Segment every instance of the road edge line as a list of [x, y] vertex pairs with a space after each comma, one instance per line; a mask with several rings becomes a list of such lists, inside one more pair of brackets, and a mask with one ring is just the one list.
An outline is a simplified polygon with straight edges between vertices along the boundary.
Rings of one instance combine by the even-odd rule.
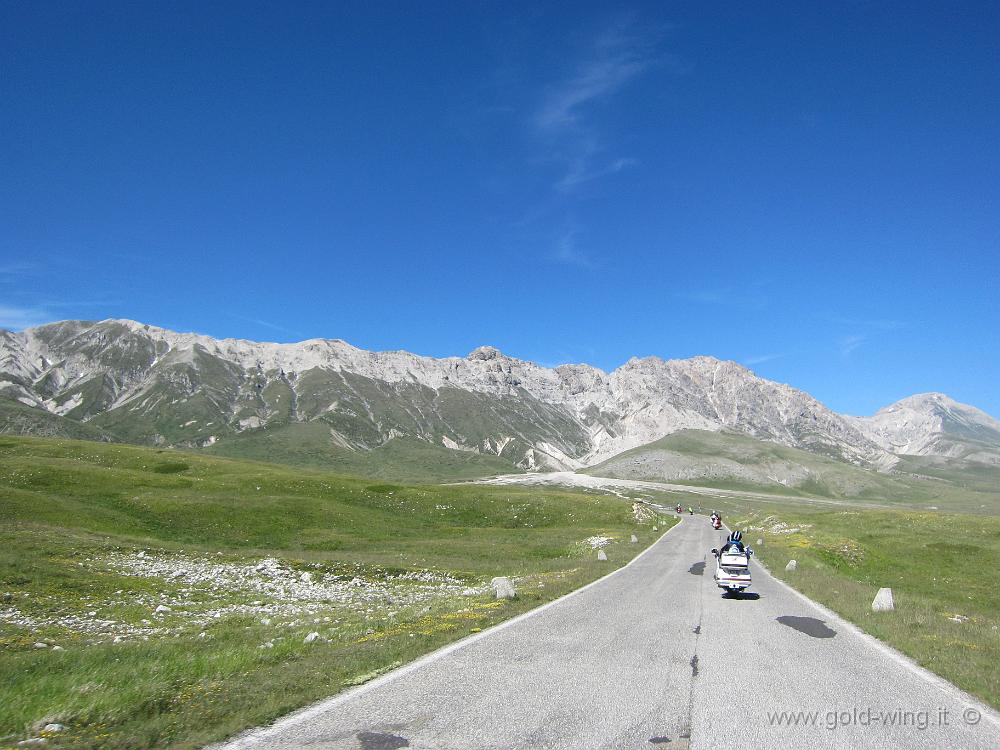
[[271, 724], [242, 731], [225, 740], [205, 746], [204, 750], [238, 750], [255, 746], [272, 735], [294, 724], [330, 710], [338, 705], [385, 685], [445, 656], [475, 643], [542, 612], [601, 583], [631, 566], [654, 548], [672, 531], [685, 523], [682, 516], [675, 524], [647, 547], [624, 565], [585, 585], [548, 602], [497, 624], [478, 633], [471, 634], [422, 656], [417, 659], [361, 685], [286, 714]]

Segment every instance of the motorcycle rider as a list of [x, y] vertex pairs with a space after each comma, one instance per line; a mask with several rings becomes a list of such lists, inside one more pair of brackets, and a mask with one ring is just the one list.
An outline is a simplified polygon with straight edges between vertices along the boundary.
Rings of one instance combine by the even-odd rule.
[[718, 552], [719, 555], [726, 554], [727, 552], [731, 554], [735, 553], [745, 555], [748, 559], [753, 553], [752, 549], [743, 546], [742, 539], [742, 532], [735, 530], [729, 535], [726, 542]]
[[720, 553], [724, 553], [727, 551], [735, 551], [740, 553], [744, 553], [744, 547], [742, 541], [742, 535], [740, 531], [736, 530], [736, 531], [731, 532], [722, 548], [721, 548]]

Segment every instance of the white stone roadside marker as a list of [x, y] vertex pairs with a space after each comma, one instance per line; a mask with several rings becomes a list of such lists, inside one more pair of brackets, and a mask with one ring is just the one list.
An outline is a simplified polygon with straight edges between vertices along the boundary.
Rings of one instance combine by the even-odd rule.
[[607, 561], [607, 556], [604, 550], [602, 549], [597, 552], [598, 553], [597, 557], [598, 561]]
[[876, 612], [885, 611], [894, 611], [894, 602], [891, 588], [880, 588], [872, 603], [872, 610]]
[[516, 595], [516, 591], [512, 581], [507, 577], [496, 577], [491, 580], [491, 586], [494, 590], [497, 599], [513, 599]]
[[797, 570], [797, 564], [796, 560], [792, 559], [785, 565], [785, 570], [791, 572]]
[[634, 534], [632, 534], [629, 542], [634, 544], [638, 542], [637, 536]]

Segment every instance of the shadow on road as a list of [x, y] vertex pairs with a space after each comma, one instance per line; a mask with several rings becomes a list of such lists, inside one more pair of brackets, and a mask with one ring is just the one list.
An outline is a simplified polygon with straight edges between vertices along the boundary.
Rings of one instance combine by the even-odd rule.
[[780, 623], [812, 637], [817, 638], [833, 638], [837, 632], [826, 626], [825, 621], [812, 617], [790, 616], [780, 616], [775, 619]]
[[727, 599], [744, 600], [755, 601], [761, 598], [759, 593], [753, 592], [731, 592], [727, 591], [722, 594], [723, 598]]

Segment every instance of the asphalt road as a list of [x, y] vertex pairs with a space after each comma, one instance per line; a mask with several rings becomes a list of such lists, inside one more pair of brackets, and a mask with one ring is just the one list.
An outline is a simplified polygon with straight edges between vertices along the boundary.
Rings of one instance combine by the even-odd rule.
[[[712, 579], [713, 558], [707, 552], [723, 538], [702, 516], [689, 517], [621, 571], [534, 612], [452, 646], [364, 686], [230, 741], [224, 748], [346, 748], [366, 750], [422, 749], [539, 748], [739, 748], [1000, 748], [1000, 717], [947, 683], [918, 668], [777, 581], [753, 563], [753, 596], [724, 598]], [[768, 715], [804, 711], [798, 725], [782, 725]]]

